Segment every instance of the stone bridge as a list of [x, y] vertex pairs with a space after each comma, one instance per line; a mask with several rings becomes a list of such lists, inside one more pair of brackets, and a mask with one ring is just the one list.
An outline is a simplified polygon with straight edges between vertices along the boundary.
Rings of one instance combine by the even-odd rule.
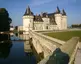
[[[35, 31], [29, 31], [29, 36], [31, 40], [31, 43], [39, 56], [41, 61], [37, 64], [48, 64], [47, 62], [50, 61], [50, 58], [58, 47], [63, 53], [69, 54], [67, 55], [70, 57], [69, 64], [72, 64], [74, 61], [76, 53], [78, 47], [79, 39], [78, 37], [74, 37], [66, 42], [58, 39], [47, 36]], [[49, 63], [49, 64], [53, 64], [54, 63]]]

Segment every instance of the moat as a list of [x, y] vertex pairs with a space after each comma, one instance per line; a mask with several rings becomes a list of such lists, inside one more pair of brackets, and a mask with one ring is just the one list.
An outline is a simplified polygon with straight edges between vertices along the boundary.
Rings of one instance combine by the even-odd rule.
[[19, 39], [15, 36], [10, 36], [10, 41], [6, 42], [8, 41], [1, 41], [0, 44], [0, 64], [36, 64], [36, 59], [34, 54], [32, 53], [34, 52], [28, 52], [24, 50], [27, 50], [23, 48], [26, 48], [24, 46], [25, 42], [29, 42], [27, 41], [11, 41], [15, 39], [17, 40]]

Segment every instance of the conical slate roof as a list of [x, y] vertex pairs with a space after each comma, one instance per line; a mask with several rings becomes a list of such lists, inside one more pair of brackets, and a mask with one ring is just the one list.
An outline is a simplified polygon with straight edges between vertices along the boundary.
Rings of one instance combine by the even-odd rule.
[[56, 13], [60, 13], [60, 10], [58, 6], [57, 6], [55, 14]]
[[32, 13], [29, 6], [28, 6], [25, 12], [24, 16], [27, 15], [33, 15], [33, 11]]
[[49, 13], [48, 16], [50, 19], [50, 24], [53, 25], [57, 25], [57, 23], [56, 23], [54, 15], [56, 13]]
[[66, 13], [64, 9], [62, 11], [62, 15], [66, 15]]

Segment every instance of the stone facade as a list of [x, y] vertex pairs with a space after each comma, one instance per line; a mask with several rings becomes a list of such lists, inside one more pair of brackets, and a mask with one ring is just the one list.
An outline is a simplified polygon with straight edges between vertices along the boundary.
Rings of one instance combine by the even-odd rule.
[[58, 7], [57, 6], [56, 12], [52, 13], [45, 13], [45, 12], [38, 15], [34, 15], [33, 12], [31, 12], [29, 5], [28, 8], [26, 10], [25, 14], [23, 16], [23, 30], [26, 31], [25, 33], [29, 31], [30, 30], [63, 30], [67, 29], [67, 16], [64, 10], [62, 10], [62, 14], [60, 11]]

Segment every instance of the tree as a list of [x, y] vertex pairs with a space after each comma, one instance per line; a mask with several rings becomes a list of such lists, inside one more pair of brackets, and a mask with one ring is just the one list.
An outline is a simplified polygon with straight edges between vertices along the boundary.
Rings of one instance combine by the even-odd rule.
[[73, 28], [81, 28], [81, 24], [74, 24], [70, 26]]
[[81, 24], [79, 26], [81, 29]]
[[0, 31], [9, 31], [10, 27], [10, 24], [12, 20], [9, 16], [9, 15], [8, 11], [4, 8], [0, 8]]

